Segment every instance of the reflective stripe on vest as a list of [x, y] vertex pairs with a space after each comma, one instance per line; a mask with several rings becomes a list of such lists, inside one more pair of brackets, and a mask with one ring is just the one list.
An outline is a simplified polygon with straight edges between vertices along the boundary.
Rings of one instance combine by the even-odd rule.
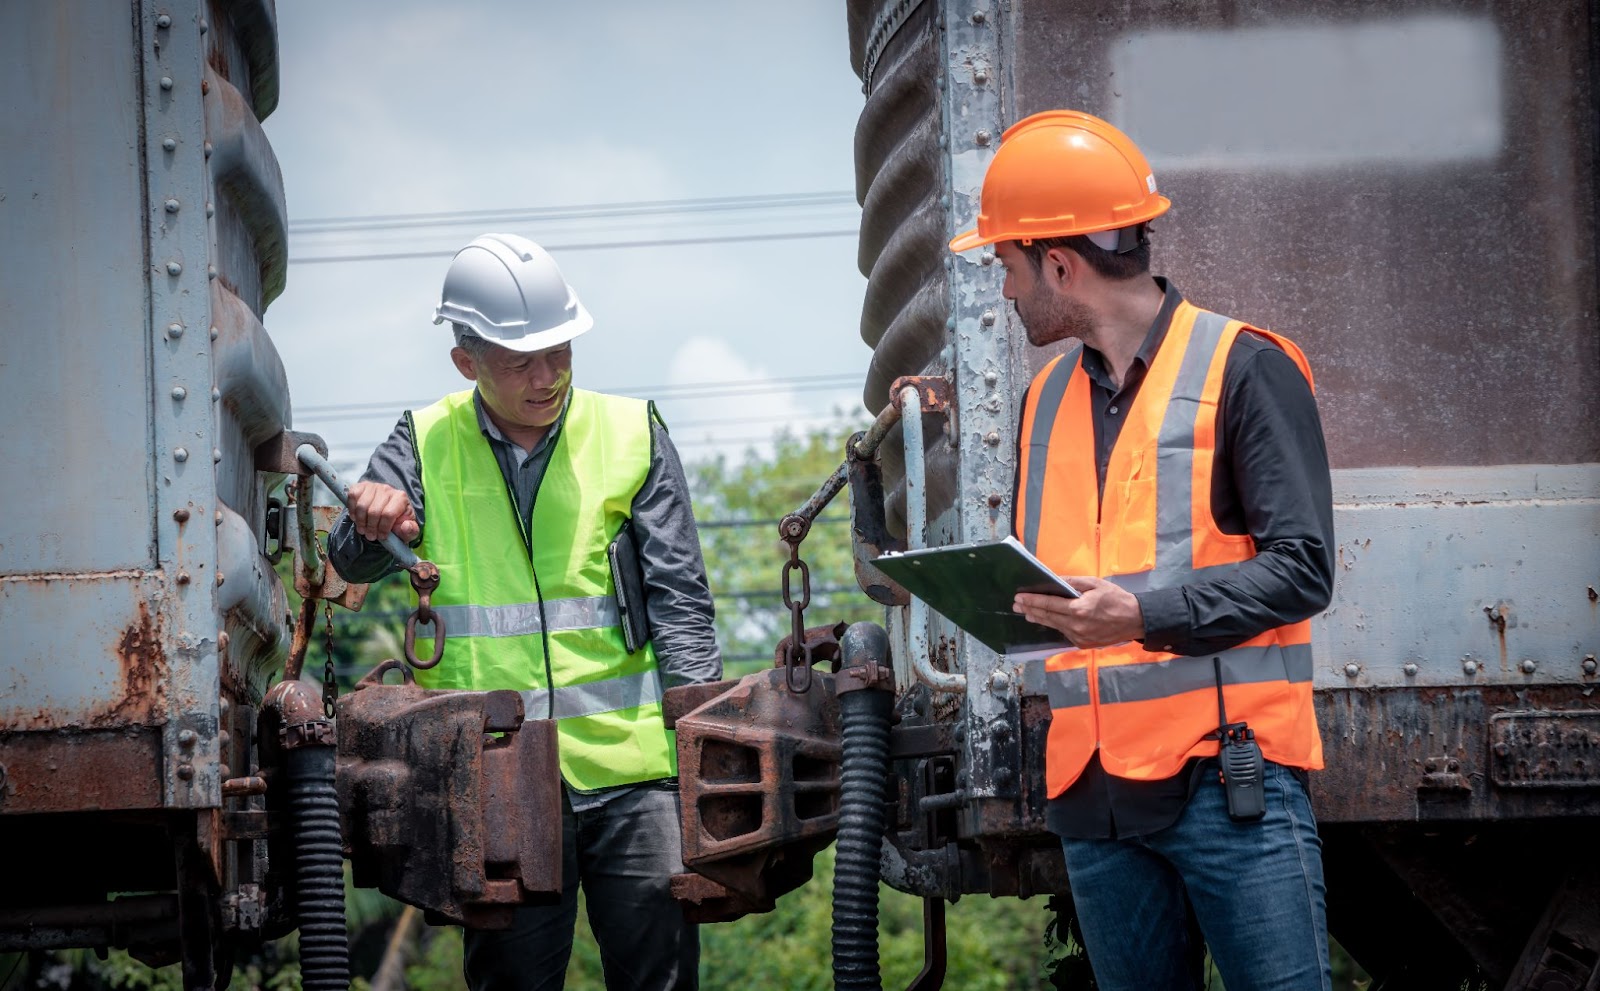
[[442, 580], [431, 601], [444, 620], [449, 640], [441, 664], [416, 676], [422, 687], [518, 691], [530, 718], [556, 717], [561, 777], [573, 788], [586, 791], [663, 778], [675, 773], [675, 740], [662, 719], [661, 679], [652, 644], [628, 654], [623, 640], [605, 548], [621, 529], [651, 468], [654, 415], [648, 403], [574, 389], [533, 500], [531, 520], [524, 521], [481, 427], [471, 392], [458, 393], [410, 416], [427, 510], [420, 555], [439, 564]]
[[[1129, 408], [1106, 469], [1103, 494], [1097, 481], [1091, 399], [1080, 346], [1044, 366], [1024, 399], [1016, 535], [1060, 575], [1096, 575], [1134, 593], [1225, 579], [1255, 554], [1249, 536], [1222, 533], [1216, 526], [1210, 500], [1219, 403], [1228, 351], [1244, 325], [1182, 303]], [[1298, 622], [1262, 634], [1219, 654], [1182, 657], [1134, 643], [1053, 653], [1044, 660], [1044, 686], [1054, 714], [1047, 751], [1047, 792], [1053, 797], [1066, 789], [1097, 750], [1108, 773], [1143, 780], [1175, 775], [1189, 757], [1216, 754], [1216, 743], [1205, 738], [1217, 725], [1216, 673], [1210, 657], [1219, 657], [1229, 719], [1249, 721], [1268, 758], [1291, 766], [1321, 767], [1321, 747], [1311, 703], [1310, 622]], [[1311, 381], [1304, 355], [1287, 339], [1251, 329], [1278, 343]]]
[[[1221, 660], [1222, 685], [1256, 684], [1280, 680], [1295, 683], [1310, 683], [1314, 671], [1310, 644], [1272, 645], [1236, 648], [1216, 654], [1097, 668], [1099, 697], [1102, 704], [1145, 701], [1201, 690], [1215, 692], [1216, 673], [1210, 659], [1214, 656]], [[1089, 705], [1088, 668], [1045, 671], [1045, 681], [1052, 710]]]
[[[489, 607], [468, 605], [434, 607], [434, 611], [444, 619], [447, 639], [458, 637], [506, 637], [536, 634], [545, 629], [538, 601]], [[550, 631], [619, 627], [620, 619], [615, 600], [610, 596], [552, 600], [543, 603], [544, 616], [548, 619]]]
[[[552, 718], [563, 719], [594, 715], [637, 707], [662, 701], [662, 684], [659, 670], [650, 670], [627, 676], [583, 684], [558, 687], [554, 692]], [[545, 718], [551, 704], [551, 692], [542, 688], [519, 692], [524, 702], [524, 711], [528, 718]]]

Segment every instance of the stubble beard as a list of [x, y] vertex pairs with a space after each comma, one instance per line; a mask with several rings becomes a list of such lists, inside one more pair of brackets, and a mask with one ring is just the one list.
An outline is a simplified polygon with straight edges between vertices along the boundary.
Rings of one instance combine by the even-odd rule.
[[1040, 292], [1035, 294], [1028, 302], [1026, 315], [1022, 306], [1017, 306], [1017, 313], [1023, 324], [1029, 343], [1036, 347], [1043, 347], [1069, 338], [1088, 339], [1093, 335], [1095, 324], [1093, 310], [1078, 301]]

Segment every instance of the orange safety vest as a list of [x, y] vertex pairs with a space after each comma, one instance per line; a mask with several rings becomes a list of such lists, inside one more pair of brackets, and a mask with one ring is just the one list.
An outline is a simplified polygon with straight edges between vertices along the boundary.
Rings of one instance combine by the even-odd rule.
[[[1251, 537], [1220, 532], [1211, 505], [1219, 401], [1228, 354], [1240, 330], [1247, 329], [1279, 344], [1312, 383], [1304, 353], [1291, 341], [1183, 302], [1175, 309], [1168, 332], [1143, 381], [1110, 456], [1102, 499], [1098, 493], [1089, 376], [1081, 369], [1081, 346], [1047, 364], [1031, 383], [1024, 405], [1016, 519], [1017, 537], [1058, 574], [1099, 576], [1135, 593], [1220, 578], [1256, 553]], [[1076, 780], [1097, 748], [1107, 773], [1134, 780], [1160, 780], [1177, 774], [1189, 758], [1217, 755], [1218, 708], [1215, 657], [1220, 658], [1226, 713], [1231, 722], [1248, 721], [1268, 761], [1312, 770], [1322, 767], [1322, 749], [1313, 708], [1310, 622], [1306, 620], [1271, 629], [1216, 655], [1182, 656], [1133, 643], [1056, 653], [1044, 663], [1052, 714], [1046, 758], [1047, 794], [1056, 798]]]

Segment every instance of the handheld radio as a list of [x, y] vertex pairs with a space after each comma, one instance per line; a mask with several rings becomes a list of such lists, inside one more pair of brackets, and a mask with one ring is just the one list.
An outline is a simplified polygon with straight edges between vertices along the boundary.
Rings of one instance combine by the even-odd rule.
[[1229, 818], [1236, 822], [1255, 822], [1264, 817], [1266, 811], [1264, 793], [1264, 757], [1252, 731], [1245, 722], [1229, 723], [1224, 706], [1219, 656], [1213, 658], [1216, 672], [1219, 715], [1219, 770], [1224, 787]]

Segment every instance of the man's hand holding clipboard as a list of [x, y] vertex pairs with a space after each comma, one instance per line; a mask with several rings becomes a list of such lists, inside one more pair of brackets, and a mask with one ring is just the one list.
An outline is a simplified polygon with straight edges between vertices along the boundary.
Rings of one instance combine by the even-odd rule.
[[1030, 622], [1057, 630], [1077, 648], [1092, 648], [1141, 639], [1145, 636], [1141, 606], [1133, 594], [1108, 581], [1090, 576], [1071, 576], [1066, 581], [1081, 593], [1075, 598], [1060, 595], [1020, 592], [1015, 595], [1013, 609]]

